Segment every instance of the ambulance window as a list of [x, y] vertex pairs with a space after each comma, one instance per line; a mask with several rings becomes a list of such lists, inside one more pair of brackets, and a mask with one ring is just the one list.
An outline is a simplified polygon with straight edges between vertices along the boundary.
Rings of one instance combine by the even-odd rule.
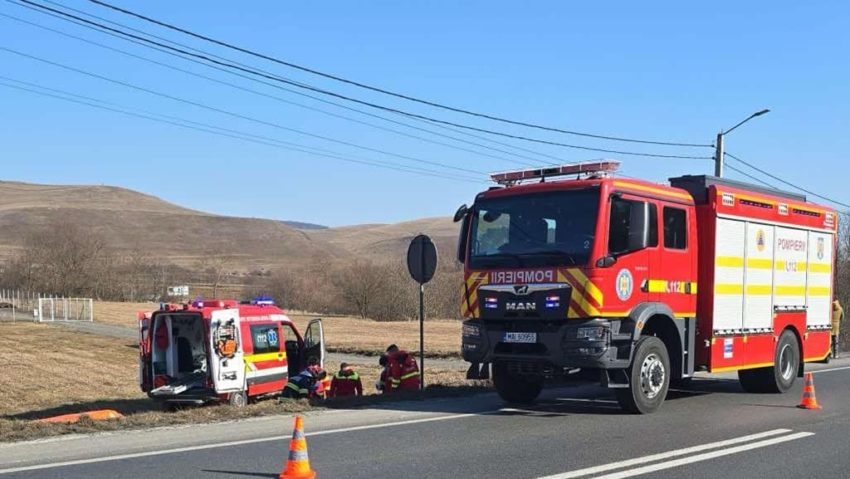
[[280, 351], [280, 336], [278, 328], [276, 325], [252, 325], [251, 330], [254, 354], [259, 354]]
[[686, 211], [678, 208], [663, 207], [664, 233], [664, 244], [665, 248], [674, 249], [687, 249], [687, 244]]

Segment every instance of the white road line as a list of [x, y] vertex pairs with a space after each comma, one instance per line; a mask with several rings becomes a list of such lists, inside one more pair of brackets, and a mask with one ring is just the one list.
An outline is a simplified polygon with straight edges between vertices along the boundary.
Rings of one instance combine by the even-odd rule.
[[[270, 437], [184, 447], [164, 450], [159, 450], [108, 456], [93, 458], [27, 466], [4, 469], [0, 469], [0, 475], [11, 473], [62, 467], [130, 459], [152, 456], [188, 452], [225, 447], [236, 446], [266, 442], [290, 440], [291, 434]], [[486, 411], [479, 413], [469, 413], [392, 422], [386, 423], [325, 430], [305, 434], [308, 437], [390, 427], [458, 419], [485, 414], [491, 414], [498, 411]]]
[[594, 479], [622, 479], [681, 466], [697, 462], [704, 461], [768, 446], [812, 436], [815, 433], [807, 432], [802, 432], [771, 439], [720, 450], [651, 465], [601, 476], [595, 476]]
[[628, 460], [590, 467], [549, 476], [543, 477], [538, 479], [570, 479], [648, 463], [712, 449], [720, 448], [764, 438], [792, 432], [790, 429], [777, 429], [768, 431], [726, 440], [694, 446], [636, 458]]
[[819, 370], [811, 371], [814, 375], [819, 373], [837, 371], [846, 370], [850, 369], [850, 366], [845, 366], [843, 367], [831, 368], [827, 369], [823, 369]]

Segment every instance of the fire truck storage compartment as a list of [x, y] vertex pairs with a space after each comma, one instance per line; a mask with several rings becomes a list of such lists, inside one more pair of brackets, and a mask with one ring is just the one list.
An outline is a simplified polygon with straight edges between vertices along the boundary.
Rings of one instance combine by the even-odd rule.
[[204, 322], [200, 313], [178, 313], [159, 314], [154, 317], [153, 331], [152, 358], [153, 372], [154, 376], [168, 376], [173, 382], [183, 380], [193, 376], [198, 379], [198, 384], [189, 385], [190, 388], [194, 386], [203, 387], [208, 369], [208, 361], [206, 347]]

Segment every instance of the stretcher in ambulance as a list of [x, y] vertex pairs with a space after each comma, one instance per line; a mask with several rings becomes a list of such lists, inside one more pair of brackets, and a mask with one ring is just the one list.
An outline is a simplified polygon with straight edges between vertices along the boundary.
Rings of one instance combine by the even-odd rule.
[[267, 299], [259, 299], [246, 304], [231, 300], [200, 300], [184, 305], [164, 305], [156, 312], [139, 314], [140, 350], [140, 386], [152, 399], [160, 401], [167, 406], [179, 403], [227, 402], [236, 406], [243, 406], [252, 398], [280, 393], [286, 385], [290, 374], [295, 374], [313, 363], [323, 367], [325, 352], [321, 319], [312, 320], [302, 336], [285, 312]]

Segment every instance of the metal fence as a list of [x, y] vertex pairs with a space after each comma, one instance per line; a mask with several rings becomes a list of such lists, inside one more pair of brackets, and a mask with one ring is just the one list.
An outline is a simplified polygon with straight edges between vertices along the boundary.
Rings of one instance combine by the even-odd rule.
[[89, 298], [71, 298], [43, 295], [38, 293], [25, 291], [0, 289], [0, 320], [13, 321], [34, 321], [38, 322], [57, 321], [93, 321], [93, 300]]

